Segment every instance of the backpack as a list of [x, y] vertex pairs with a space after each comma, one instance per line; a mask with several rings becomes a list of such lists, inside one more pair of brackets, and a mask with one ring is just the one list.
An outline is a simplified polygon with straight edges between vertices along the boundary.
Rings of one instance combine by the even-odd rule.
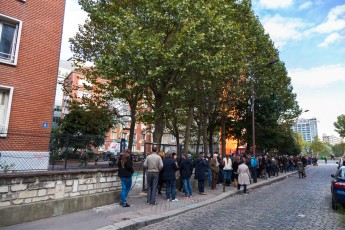
[[257, 159], [253, 157], [251, 159], [251, 167], [256, 167], [257, 165]]

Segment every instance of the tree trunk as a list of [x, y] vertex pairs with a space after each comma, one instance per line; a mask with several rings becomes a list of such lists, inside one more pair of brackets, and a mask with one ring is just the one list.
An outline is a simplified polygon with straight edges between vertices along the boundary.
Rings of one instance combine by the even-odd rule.
[[206, 156], [209, 152], [208, 150], [208, 146], [207, 142], [208, 144], [207, 138], [208, 140], [207, 135], [207, 117], [205, 114], [203, 117], [203, 140], [204, 152]]
[[131, 152], [132, 150], [133, 142], [135, 126], [136, 122], [136, 107], [132, 108], [131, 106], [130, 113], [131, 113], [130, 116], [131, 118], [130, 129], [129, 139], [128, 148]]
[[163, 105], [163, 96], [155, 94], [155, 112], [154, 130], [153, 135], [153, 143], [155, 143], [160, 144], [162, 139], [164, 128], [164, 115], [162, 111], [161, 112]]
[[201, 136], [202, 126], [198, 126], [197, 137], [196, 149], [196, 153], [200, 152], [199, 151], [199, 149], [201, 138]]
[[225, 130], [226, 116], [223, 115], [221, 121], [221, 153], [224, 158], [226, 154], [226, 143]]
[[209, 126], [210, 130], [209, 131], [209, 135], [208, 139], [210, 152], [212, 154], [214, 153], [213, 148], [213, 136], [214, 130], [213, 126], [211, 126], [213, 127]]
[[190, 134], [190, 131], [193, 119], [193, 114], [194, 116], [193, 109], [194, 111], [193, 106], [190, 106], [189, 109], [187, 122], [186, 126], [185, 135], [184, 146], [184, 150], [187, 154], [189, 151]]

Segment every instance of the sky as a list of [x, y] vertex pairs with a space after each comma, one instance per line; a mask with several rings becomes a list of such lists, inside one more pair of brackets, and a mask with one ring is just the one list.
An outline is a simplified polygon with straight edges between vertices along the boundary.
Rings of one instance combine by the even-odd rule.
[[[339, 136], [334, 130], [334, 123], [339, 115], [345, 114], [345, 0], [252, 0], [254, 12], [259, 18], [266, 31], [270, 36], [276, 47], [279, 51], [279, 59], [285, 63], [289, 76], [292, 80], [293, 92], [297, 94], [297, 100], [300, 107], [304, 110], [310, 110], [301, 114], [300, 118], [317, 118], [319, 137], [323, 134]], [[68, 39], [74, 36], [78, 29], [78, 25], [83, 23], [87, 16], [86, 13], [81, 10], [77, 0], [66, 0], [65, 16], [62, 41], [61, 54], [60, 58], [66, 60], [72, 56], [69, 46]]]

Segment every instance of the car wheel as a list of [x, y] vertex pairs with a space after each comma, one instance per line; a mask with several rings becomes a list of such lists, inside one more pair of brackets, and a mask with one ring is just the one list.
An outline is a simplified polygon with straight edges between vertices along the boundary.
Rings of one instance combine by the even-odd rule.
[[340, 206], [340, 204], [335, 201], [334, 200], [332, 197], [332, 209], [334, 210], [338, 210]]

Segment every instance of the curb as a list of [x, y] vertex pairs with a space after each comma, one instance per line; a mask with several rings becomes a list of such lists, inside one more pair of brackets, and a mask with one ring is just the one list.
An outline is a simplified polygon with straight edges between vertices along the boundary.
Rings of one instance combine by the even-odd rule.
[[[135, 218], [110, 225], [96, 229], [99, 230], [133, 230], [137, 229], [153, 224], [157, 223], [174, 216], [202, 207], [207, 205], [224, 199], [233, 196], [237, 194], [242, 193], [242, 191], [230, 190], [232, 191], [225, 192], [217, 196], [204, 201], [183, 207], [160, 214], [147, 216]], [[289, 176], [293, 174], [297, 173], [297, 171], [293, 171], [285, 174], [282, 176], [268, 180], [266, 180], [253, 184], [248, 185], [247, 189], [252, 189], [259, 188], [263, 186], [271, 184], [275, 182], [281, 181], [285, 179]]]

